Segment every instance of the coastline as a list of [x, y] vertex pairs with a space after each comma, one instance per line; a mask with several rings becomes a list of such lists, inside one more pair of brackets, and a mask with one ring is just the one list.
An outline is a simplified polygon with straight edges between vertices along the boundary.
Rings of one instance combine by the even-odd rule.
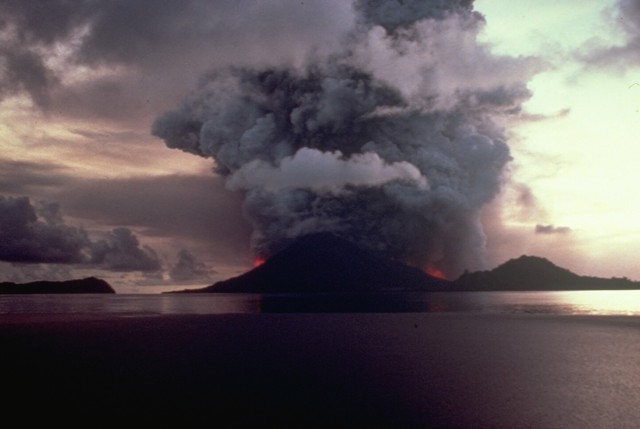
[[214, 421], [232, 421], [240, 424], [297, 424], [309, 428], [338, 423], [374, 427], [413, 427], [572, 428], [633, 427], [640, 419], [640, 376], [636, 365], [640, 349], [640, 317], [621, 316], [509, 315], [458, 313], [308, 313], [266, 314], [156, 315], [131, 317], [102, 315], [4, 315], [0, 320], [0, 340], [3, 345], [2, 368], [11, 368], [3, 384], [13, 394], [6, 405], [9, 411], [21, 403], [63, 409], [67, 406], [100, 413], [111, 408], [159, 422], [182, 416], [207, 416]]

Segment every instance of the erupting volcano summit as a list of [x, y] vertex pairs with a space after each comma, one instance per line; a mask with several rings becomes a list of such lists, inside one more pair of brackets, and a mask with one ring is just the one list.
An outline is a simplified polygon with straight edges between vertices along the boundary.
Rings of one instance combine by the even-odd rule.
[[203, 289], [187, 291], [194, 292], [289, 293], [416, 291], [431, 291], [446, 290], [450, 282], [426, 274], [420, 270], [372, 253], [330, 233], [318, 233], [301, 237], [291, 245], [257, 267], [237, 277], [222, 281]]
[[356, 0], [354, 26], [337, 52], [314, 51], [297, 64], [283, 63], [219, 70], [209, 75], [198, 90], [176, 107], [157, 118], [151, 130], [170, 147], [215, 160], [215, 171], [226, 178], [227, 188], [244, 194], [244, 212], [253, 229], [252, 248], [258, 258], [269, 259], [299, 238], [317, 232], [331, 232], [377, 254], [454, 279], [466, 270], [485, 269], [485, 239], [479, 211], [498, 194], [510, 153], [504, 132], [495, 118], [517, 114], [530, 94], [525, 84], [535, 68], [525, 60], [494, 55], [476, 39], [485, 21], [473, 8], [472, 1]]

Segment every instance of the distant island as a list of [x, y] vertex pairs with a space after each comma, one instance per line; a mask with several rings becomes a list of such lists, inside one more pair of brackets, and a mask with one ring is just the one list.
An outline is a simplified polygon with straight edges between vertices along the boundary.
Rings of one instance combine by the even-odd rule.
[[460, 291], [540, 291], [563, 290], [621, 290], [640, 289], [640, 282], [630, 280], [626, 278], [603, 278], [578, 275], [566, 269], [557, 266], [545, 258], [524, 255], [518, 258], [510, 260], [492, 270], [468, 273], [464, 273], [452, 284], [453, 290]]
[[[524, 255], [510, 260], [492, 270], [463, 273], [457, 280], [445, 280], [430, 275], [417, 268], [383, 257], [363, 249], [349, 241], [329, 233], [317, 233], [301, 237], [289, 246], [260, 265], [238, 276], [223, 280], [202, 288], [173, 291], [164, 293], [249, 293], [272, 294], [349, 293], [356, 294], [386, 292], [416, 292], [520, 291], [607, 290], [631, 290], [640, 289], [640, 282], [624, 278], [604, 278], [578, 275], [541, 257]], [[64, 281], [38, 281], [27, 283], [0, 282], [0, 294], [77, 294], [81, 293], [116, 294], [115, 290], [104, 280], [94, 277]]]
[[541, 257], [525, 256], [510, 260], [490, 271], [467, 273], [452, 281], [436, 278], [418, 269], [371, 253], [342, 238], [329, 233], [316, 233], [302, 237], [261, 265], [243, 274], [203, 288], [168, 292], [173, 293], [319, 293], [341, 292], [478, 291], [523, 291], [640, 289], [640, 283], [624, 278], [614, 278], [610, 279], [582, 276], [560, 267]]
[[98, 293], [115, 294], [115, 290], [104, 280], [93, 277], [64, 281], [38, 281], [26, 283], [22, 283], [4, 282], [0, 283], [0, 294], [70, 294], [89, 293], [94, 294]]

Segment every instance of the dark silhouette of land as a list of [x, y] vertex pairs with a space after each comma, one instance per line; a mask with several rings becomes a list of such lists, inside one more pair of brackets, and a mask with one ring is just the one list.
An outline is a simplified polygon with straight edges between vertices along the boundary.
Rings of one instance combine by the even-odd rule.
[[452, 283], [452, 289], [458, 291], [541, 291], [564, 290], [619, 290], [640, 289], [640, 282], [630, 280], [626, 278], [603, 278], [578, 275], [566, 269], [557, 266], [545, 258], [524, 255], [518, 258], [510, 260], [492, 270], [469, 273], [465, 273]]
[[416, 268], [371, 253], [344, 239], [329, 233], [317, 233], [302, 237], [261, 265], [243, 274], [203, 288], [178, 291], [170, 293], [296, 293], [330, 293], [334, 292], [351, 293], [377, 292], [442, 291], [491, 291], [640, 289], [640, 283], [623, 278], [610, 279], [582, 276], [560, 267], [543, 258], [531, 256], [523, 256], [513, 259], [490, 271], [467, 273], [452, 281], [436, 278]]
[[445, 290], [450, 286], [450, 282], [429, 275], [418, 269], [371, 253], [344, 239], [329, 233], [317, 233], [302, 237], [261, 265], [239, 276], [224, 280], [204, 288], [179, 292], [204, 292], [277, 293], [346, 292], [419, 291]]
[[[125, 317], [105, 313], [2, 314], [0, 318], [0, 366], [3, 370], [4, 419], [43, 424], [59, 421], [70, 427], [83, 427], [97, 418], [113, 427], [125, 420], [146, 425], [200, 426], [202, 421], [229, 427], [264, 427], [471, 428], [570, 428], [635, 427], [640, 418], [637, 401], [640, 384], [635, 358], [640, 352], [640, 317], [566, 316], [550, 314], [481, 314], [472, 312], [392, 311], [369, 298], [374, 294], [386, 303], [408, 290], [525, 290], [545, 284], [564, 289], [585, 279], [540, 258], [522, 256], [488, 272], [465, 274], [456, 282], [441, 281], [412, 268], [380, 258], [333, 237], [310, 235], [247, 274], [210, 286], [207, 291], [301, 292], [302, 300], [286, 311], [228, 314], [132, 314]], [[332, 291], [353, 290], [348, 296], [359, 304], [314, 303], [328, 288]], [[591, 285], [628, 286], [638, 284], [624, 279], [600, 279]], [[287, 302], [265, 300], [260, 303], [280, 311]], [[373, 304], [362, 308], [362, 300]]]
[[[354, 300], [362, 300], [362, 294], [404, 292], [491, 291], [611, 290], [627, 290], [640, 289], [640, 282], [624, 278], [604, 278], [579, 275], [556, 265], [542, 257], [524, 255], [508, 261], [492, 270], [463, 273], [457, 280], [446, 280], [429, 275], [421, 270], [370, 252], [345, 239], [329, 233], [316, 233], [303, 236], [259, 266], [235, 277], [223, 280], [203, 288], [174, 291], [165, 293], [249, 293], [272, 294], [319, 294], [335, 293], [352, 294]], [[0, 294], [38, 294], [117, 293], [106, 281], [93, 277], [64, 281], [37, 281], [28, 283], [0, 282]]]
[[101, 293], [114, 294], [115, 290], [104, 280], [93, 277], [64, 281], [39, 281], [26, 283], [0, 282], [0, 294], [66, 294], [89, 293]]

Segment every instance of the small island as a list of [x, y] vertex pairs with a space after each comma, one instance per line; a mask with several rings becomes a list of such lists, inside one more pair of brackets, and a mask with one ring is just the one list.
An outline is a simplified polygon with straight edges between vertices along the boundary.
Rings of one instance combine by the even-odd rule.
[[0, 294], [78, 294], [82, 293], [93, 294], [116, 294], [115, 290], [104, 280], [93, 277], [64, 281], [38, 281], [26, 283], [22, 283], [4, 282], [0, 283]]

